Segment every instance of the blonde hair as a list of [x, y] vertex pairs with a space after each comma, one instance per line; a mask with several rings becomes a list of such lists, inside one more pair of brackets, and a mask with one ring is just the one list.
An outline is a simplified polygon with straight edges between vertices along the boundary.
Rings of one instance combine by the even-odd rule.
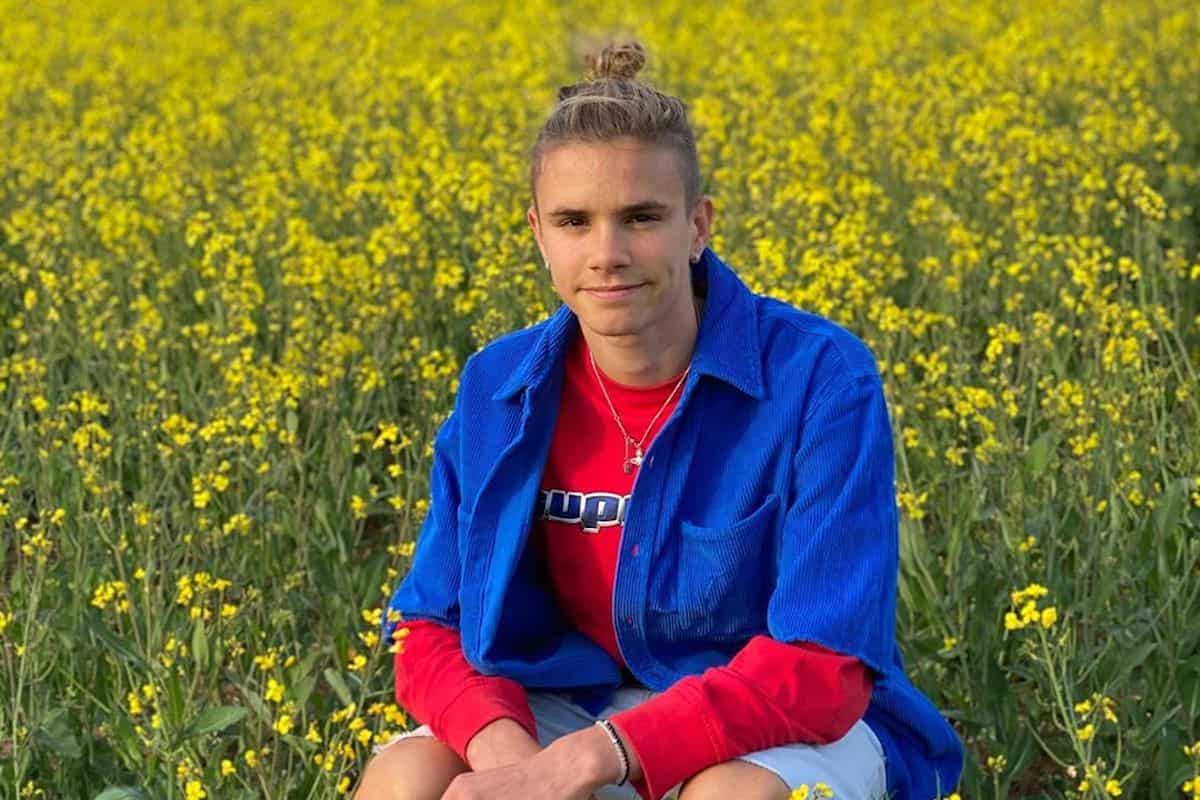
[[571, 142], [603, 142], [622, 137], [632, 137], [644, 143], [666, 147], [674, 151], [678, 159], [688, 210], [700, 198], [701, 182], [694, 132], [687, 118], [685, 104], [678, 98], [663, 93], [634, 77], [646, 63], [646, 51], [638, 41], [606, 44], [598, 53], [590, 52], [585, 55], [587, 71], [582, 82], [559, 88], [557, 105], [543, 125], [533, 145], [530, 156], [530, 190], [536, 202], [535, 188], [543, 157], [554, 147]]

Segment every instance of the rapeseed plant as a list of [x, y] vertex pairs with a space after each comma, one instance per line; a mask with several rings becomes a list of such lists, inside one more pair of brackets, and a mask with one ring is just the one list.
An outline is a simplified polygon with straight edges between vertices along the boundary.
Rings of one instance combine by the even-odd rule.
[[557, 305], [523, 218], [527, 197], [525, 151], [558, 86], [578, 76], [572, 32], [634, 30], [651, 51], [650, 78], [689, 102], [708, 192], [718, 201], [713, 247], [756, 289], [848, 325], [876, 354], [894, 418], [901, 527], [900, 640], [915, 680], [954, 719], [970, 750], [962, 796], [1141, 797], [1180, 791], [1200, 799], [1200, 746], [1187, 699], [1194, 696], [1200, 515], [1200, 164], [1200, 19], [1185, 6], [1080, 2], [772, 4], [662, 2], [650, 10], [590, 1], [450, 8], [436, 2], [309, 4], [303, 15], [274, 0], [183, 5], [101, 2], [58, 9], [0, 1], [6, 24], [0, 86], [0, 390], [7, 402], [0, 456], [0, 640], [0, 782], [22, 797], [74, 796], [136, 781], [148, 797], [348, 794], [373, 746], [413, 723], [391, 699], [390, 661], [409, 629], [381, 638], [382, 600], [408, 567], [424, 514], [433, 435], [450, 407], [463, 361], [488, 339], [542, 318]]

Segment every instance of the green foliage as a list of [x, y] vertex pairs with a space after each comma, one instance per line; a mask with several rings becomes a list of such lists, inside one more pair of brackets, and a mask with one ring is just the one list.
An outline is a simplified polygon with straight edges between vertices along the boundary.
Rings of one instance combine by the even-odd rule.
[[901, 526], [900, 640], [912, 678], [953, 721], [968, 746], [965, 798], [1200, 795], [1200, 216], [1200, 16], [1173, 3], [811, 3], [570, 4], [310, 3], [300, 15], [286, 3], [93, 3], [71, 8], [1, 1], [5, 46], [0, 56], [0, 684], [0, 785], [16, 797], [324, 797], [349, 792], [373, 745], [412, 723], [391, 703], [390, 643], [378, 641], [380, 607], [406, 569], [426, 510], [432, 438], [451, 403], [463, 361], [490, 338], [544, 317], [557, 303], [524, 218], [529, 202], [525, 153], [558, 88], [580, 74], [570, 43], [583, 34], [633, 30], [652, 56], [645, 77], [687, 101], [716, 215], [713, 249], [758, 290], [835, 319], [863, 338], [877, 355], [894, 417]]

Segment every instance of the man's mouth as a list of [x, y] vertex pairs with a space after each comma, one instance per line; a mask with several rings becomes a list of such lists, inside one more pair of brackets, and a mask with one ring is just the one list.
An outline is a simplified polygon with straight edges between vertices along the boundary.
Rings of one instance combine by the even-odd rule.
[[634, 283], [609, 286], [586, 287], [583, 291], [598, 299], [618, 299], [626, 297], [632, 294], [638, 289], [645, 285], [645, 283]]

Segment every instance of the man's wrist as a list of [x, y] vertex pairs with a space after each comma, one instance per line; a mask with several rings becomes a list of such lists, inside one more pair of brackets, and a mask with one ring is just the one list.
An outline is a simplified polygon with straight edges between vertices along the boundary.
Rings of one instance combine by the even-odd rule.
[[[623, 766], [616, 748], [603, 729], [596, 725], [592, 725], [587, 728], [560, 738], [551, 747], [578, 778], [578, 789], [592, 791], [602, 786], [616, 783], [623, 776]], [[631, 763], [634, 756], [630, 753]]]

